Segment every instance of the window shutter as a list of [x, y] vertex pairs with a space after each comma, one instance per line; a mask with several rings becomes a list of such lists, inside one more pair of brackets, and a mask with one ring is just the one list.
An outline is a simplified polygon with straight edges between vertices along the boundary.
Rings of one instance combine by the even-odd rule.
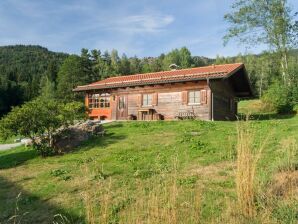
[[182, 95], [181, 93], [182, 99], [182, 104], [185, 105], [188, 103], [188, 91], [182, 91]]
[[137, 98], [137, 106], [141, 107], [142, 105], [142, 94], [139, 94]]
[[155, 93], [153, 94], [152, 105], [155, 106], [158, 104], [158, 93]]
[[207, 104], [207, 91], [205, 90], [201, 90], [200, 92], [201, 104]]

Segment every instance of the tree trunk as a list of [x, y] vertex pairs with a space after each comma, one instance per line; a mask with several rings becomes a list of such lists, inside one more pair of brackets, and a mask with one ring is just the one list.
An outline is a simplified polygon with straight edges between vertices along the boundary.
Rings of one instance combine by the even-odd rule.
[[290, 85], [289, 80], [288, 75], [289, 77], [288, 70], [288, 63], [287, 50], [285, 49], [281, 51], [281, 66], [282, 78], [284, 85]]
[[260, 81], [259, 92], [259, 96], [261, 99], [262, 95], [262, 91], [263, 79], [263, 71], [262, 69]]
[[49, 147], [52, 148], [53, 146], [53, 135], [50, 131], [48, 134], [49, 138]]

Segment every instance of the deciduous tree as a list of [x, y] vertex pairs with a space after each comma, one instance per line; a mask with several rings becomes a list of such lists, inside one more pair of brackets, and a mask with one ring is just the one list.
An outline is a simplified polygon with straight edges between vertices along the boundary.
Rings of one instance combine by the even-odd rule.
[[0, 134], [3, 139], [13, 135], [25, 137], [32, 139], [33, 146], [43, 157], [57, 153], [53, 148], [53, 136], [59, 127], [71, 125], [77, 119], [81, 119], [84, 115], [83, 110], [84, 108], [82, 103], [74, 102], [64, 104], [54, 100], [50, 99], [39, 98], [24, 104], [20, 107], [14, 107], [11, 112], [2, 118], [0, 122]]
[[297, 45], [297, 21], [295, 21], [295, 14], [293, 14], [288, 4], [287, 0], [236, 0], [232, 6], [232, 12], [226, 14], [224, 18], [231, 25], [227, 33], [224, 37], [224, 42], [225, 44], [230, 40], [234, 38], [238, 39], [242, 43], [252, 46], [256, 46], [262, 44], [266, 45], [279, 55], [280, 60], [281, 72], [284, 83], [289, 83], [288, 56], [289, 49]]

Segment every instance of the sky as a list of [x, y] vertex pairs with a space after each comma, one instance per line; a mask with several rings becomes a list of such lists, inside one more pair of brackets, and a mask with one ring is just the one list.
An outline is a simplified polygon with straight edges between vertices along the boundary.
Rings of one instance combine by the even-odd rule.
[[[257, 46], [247, 49], [233, 41], [224, 47], [222, 39], [228, 26], [222, 17], [229, 11], [233, 0], [0, 0], [0, 45], [28, 44], [44, 46], [52, 51], [80, 54], [81, 48], [98, 49], [102, 51], [116, 49], [120, 55], [124, 53], [129, 56], [137, 56], [141, 57], [156, 56], [168, 52], [173, 49], [185, 46], [191, 51], [192, 55], [211, 57], [222, 56], [233, 56], [239, 53], [258, 53], [263, 50], [265, 46]], [[294, 11], [298, 11], [298, 0], [288, 0]]]

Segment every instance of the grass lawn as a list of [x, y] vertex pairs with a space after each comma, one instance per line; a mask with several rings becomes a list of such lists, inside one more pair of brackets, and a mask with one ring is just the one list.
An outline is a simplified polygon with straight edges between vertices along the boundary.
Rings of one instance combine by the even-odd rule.
[[[139, 199], [149, 194], [151, 187], [161, 184], [164, 177], [171, 176], [175, 173], [175, 181], [181, 194], [179, 207], [192, 194], [199, 192], [200, 202], [198, 206], [200, 223], [216, 223], [224, 214], [230, 201], [235, 201], [236, 196], [235, 187], [235, 166], [237, 131], [237, 122], [170, 121], [166, 122], [116, 122], [104, 125], [107, 133], [104, 137], [93, 138], [72, 153], [61, 156], [46, 158], [40, 158], [33, 149], [22, 147], [13, 150], [0, 152], [0, 223], [4, 223], [16, 213], [23, 223], [52, 223], [54, 219], [62, 221], [66, 217], [72, 223], [85, 223], [87, 209], [95, 214], [104, 203], [110, 203], [111, 212], [109, 223], [124, 223], [121, 218], [138, 207]], [[264, 190], [272, 178], [287, 161], [286, 147], [292, 142], [298, 142], [298, 115], [288, 115], [272, 118], [266, 117], [262, 120], [253, 120], [250, 125], [254, 133], [252, 137], [256, 148], [265, 142], [265, 146], [258, 167], [257, 172], [260, 188]], [[296, 206], [281, 202], [274, 214], [279, 223], [289, 223], [295, 219]], [[100, 200], [100, 194], [109, 195], [109, 199]], [[177, 223], [191, 223], [182, 220], [178, 214]], [[16, 201], [20, 210], [15, 211]], [[62, 216], [54, 218], [58, 213]]]

